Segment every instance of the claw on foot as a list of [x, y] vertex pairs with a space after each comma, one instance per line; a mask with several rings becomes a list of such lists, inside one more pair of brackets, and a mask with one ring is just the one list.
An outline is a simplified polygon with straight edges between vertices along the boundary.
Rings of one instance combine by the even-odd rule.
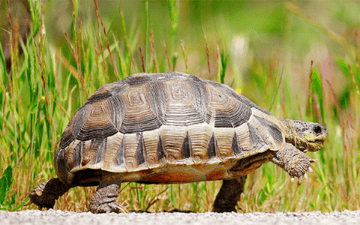
[[300, 176], [298, 180], [298, 184], [300, 185], [302, 181], [302, 177], [304, 176]]
[[93, 213], [112, 213], [110, 212], [119, 213], [128, 213], [128, 210], [121, 205], [120, 203], [116, 202], [112, 202], [108, 203], [100, 205], [90, 205], [90, 211]]
[[314, 170], [310, 167], [309, 166], [308, 170], [310, 173], [314, 173]]
[[310, 167], [311, 163], [317, 162], [319, 160], [315, 159], [312, 159], [307, 155], [303, 152], [297, 149], [292, 145], [291, 144], [287, 144], [284, 149], [279, 150], [273, 158], [271, 158], [271, 161], [283, 168], [292, 178], [293, 182], [295, 177], [299, 178], [299, 182], [300, 184], [303, 178], [307, 179], [307, 172], [313, 172], [313, 169]]
[[[306, 172], [303, 176], [299, 176], [298, 179], [298, 183], [299, 185], [302, 183], [303, 177], [306, 181], [308, 178], [308, 176]], [[295, 177], [291, 177], [291, 182], [295, 182]]]

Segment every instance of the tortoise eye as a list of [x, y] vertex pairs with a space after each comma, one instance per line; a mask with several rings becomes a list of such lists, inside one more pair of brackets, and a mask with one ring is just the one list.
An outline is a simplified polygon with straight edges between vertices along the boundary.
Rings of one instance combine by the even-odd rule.
[[322, 133], [322, 130], [320, 126], [318, 125], [316, 125], [313, 130], [316, 134], [318, 134]]

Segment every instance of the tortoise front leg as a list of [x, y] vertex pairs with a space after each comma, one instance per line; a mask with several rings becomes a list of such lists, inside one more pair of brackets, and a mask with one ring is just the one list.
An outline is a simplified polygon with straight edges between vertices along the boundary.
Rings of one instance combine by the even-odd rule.
[[282, 149], [278, 151], [274, 157], [270, 159], [272, 162], [276, 164], [282, 168], [292, 177], [297, 177], [301, 180], [302, 176], [304, 176], [309, 169], [311, 163], [315, 162], [315, 160], [310, 158], [310, 157], [303, 152], [299, 150], [294, 146], [291, 144], [286, 144], [286, 146]]
[[53, 208], [56, 200], [70, 189], [70, 186], [67, 185], [63, 183], [57, 178], [53, 178], [48, 181], [44, 182], [43, 182], [34, 188], [29, 195], [30, 199], [30, 204], [32, 203], [36, 204], [39, 208], [39, 209], [46, 208]]
[[126, 213], [128, 212], [120, 203], [116, 202], [117, 198], [119, 194], [121, 183], [121, 177], [110, 175], [104, 174], [100, 182], [99, 186], [91, 199], [90, 204], [90, 211], [93, 213], [109, 213], [114, 212], [118, 213], [121, 212]]
[[245, 192], [244, 191], [244, 187], [246, 179], [247, 176], [243, 176], [236, 179], [230, 180], [223, 180], [223, 183], [221, 188], [215, 200], [213, 208], [213, 212], [236, 212], [236, 208], [237, 203], [240, 199], [241, 193]]

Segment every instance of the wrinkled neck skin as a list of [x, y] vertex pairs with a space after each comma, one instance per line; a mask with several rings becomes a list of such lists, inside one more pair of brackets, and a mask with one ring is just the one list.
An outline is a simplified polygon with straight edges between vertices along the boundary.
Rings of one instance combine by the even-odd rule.
[[296, 132], [296, 129], [294, 125], [294, 120], [288, 119], [282, 120], [282, 121], [286, 129], [285, 136], [285, 140], [287, 143], [291, 143], [293, 145], [298, 149], [302, 151], [306, 150], [310, 147], [306, 141], [303, 140], [304, 136], [302, 136]]

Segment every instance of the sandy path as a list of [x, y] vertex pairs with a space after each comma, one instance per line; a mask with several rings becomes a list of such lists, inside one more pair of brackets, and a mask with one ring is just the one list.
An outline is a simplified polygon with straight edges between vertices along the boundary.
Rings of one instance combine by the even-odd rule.
[[41, 211], [35, 210], [27, 210], [16, 212], [0, 211], [0, 225], [14, 225], [19, 224], [28, 225], [32, 224], [61, 225], [68, 225], [97, 224], [101, 225], [114, 224], [124, 224], [129, 225], [133, 224], [150, 225], [174, 225], [178, 224], [215, 225], [229, 225], [233, 224], [252, 225], [283, 225], [287, 224], [294, 225], [304, 224], [309, 225], [328, 225], [343, 224], [345, 225], [360, 224], [360, 211], [348, 211], [328, 213], [315, 212], [295, 213], [262, 213], [258, 212], [252, 213], [165, 213], [140, 213], [118, 214], [113, 213], [109, 214], [103, 214], [95, 215], [87, 212], [80, 213], [56, 210]]

